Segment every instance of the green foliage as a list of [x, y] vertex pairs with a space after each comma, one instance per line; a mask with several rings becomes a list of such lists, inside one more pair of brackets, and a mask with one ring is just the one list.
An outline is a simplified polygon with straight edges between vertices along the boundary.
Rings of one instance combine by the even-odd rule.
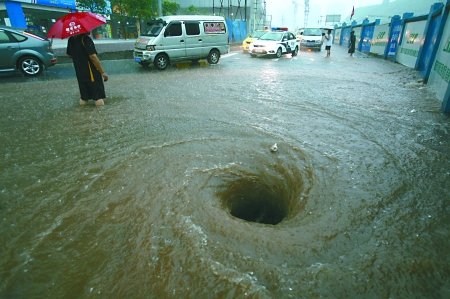
[[162, 12], [164, 16], [169, 15], [176, 15], [179, 9], [180, 9], [180, 5], [178, 3], [169, 1], [170, 0], [164, 0], [162, 4]]
[[193, 5], [190, 5], [187, 9], [188, 14], [190, 14], [194, 15], [199, 13], [199, 12], [198, 8]]
[[152, 0], [121, 0], [127, 3], [126, 5], [127, 11], [130, 16], [132, 16], [140, 18], [147, 18], [153, 16], [155, 9], [154, 11], [153, 5], [152, 5], [154, 1]]
[[77, 3], [80, 8], [88, 10], [94, 13], [105, 14], [106, 12], [106, 1], [104, 0], [77, 0]]
[[121, 15], [134, 17], [141, 18], [146, 18], [153, 17], [157, 10], [156, 4], [157, 0], [112, 0], [111, 3], [113, 12]]

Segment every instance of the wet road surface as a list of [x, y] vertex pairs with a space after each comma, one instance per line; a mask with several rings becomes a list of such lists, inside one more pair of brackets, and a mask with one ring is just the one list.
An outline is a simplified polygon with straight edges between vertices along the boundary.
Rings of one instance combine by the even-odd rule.
[[[251, 58], [239, 52], [223, 57], [218, 65], [180, 65], [161, 72], [154, 69], [143, 69], [130, 60], [102, 61], [111, 79], [105, 84], [108, 98], [103, 108], [78, 106], [78, 90], [71, 65], [57, 65], [35, 80], [10, 75], [0, 79], [1, 122], [0, 227], [0, 298], [437, 298], [448, 298], [450, 294], [449, 270], [450, 122], [440, 111], [440, 103], [428, 88], [419, 83], [415, 72], [397, 64], [374, 58], [348, 58], [344, 48], [334, 47], [330, 60], [323, 58], [324, 53], [301, 52], [298, 57], [284, 56], [280, 59]], [[269, 151], [274, 142], [278, 144], [278, 152]]]

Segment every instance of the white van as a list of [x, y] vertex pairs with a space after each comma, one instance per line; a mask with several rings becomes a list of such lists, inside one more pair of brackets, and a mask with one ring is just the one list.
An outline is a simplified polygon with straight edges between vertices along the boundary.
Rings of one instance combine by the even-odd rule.
[[318, 28], [304, 28], [299, 30], [297, 37], [299, 39], [300, 43], [300, 48], [301, 50], [306, 49], [312, 49], [316, 50], [321, 51], [323, 43], [323, 34], [322, 29]]
[[207, 59], [208, 63], [213, 64], [217, 64], [220, 58], [220, 56], [229, 52], [228, 31], [224, 17], [214, 16], [210, 16], [188, 15], [189, 16], [166, 16], [149, 22], [150, 27], [146, 34], [141, 35], [135, 42], [134, 54], [134, 60], [144, 66], [148, 66], [152, 62], [157, 69], [162, 70], [166, 69], [170, 62], [186, 60], [198, 61], [200, 59]]

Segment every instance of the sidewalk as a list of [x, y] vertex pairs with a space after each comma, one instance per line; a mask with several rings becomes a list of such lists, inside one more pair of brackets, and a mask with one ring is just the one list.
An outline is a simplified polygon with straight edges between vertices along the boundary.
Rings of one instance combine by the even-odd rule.
[[[97, 53], [101, 54], [102, 53], [121, 52], [132, 51], [134, 48], [134, 44], [137, 39], [93, 39], [94, 43], [96, 47]], [[67, 43], [67, 39], [53, 39], [52, 47], [56, 56], [65, 56], [66, 54]], [[230, 46], [230, 52], [237, 51], [241, 51], [241, 43], [231, 43]]]
[[[98, 53], [113, 52], [132, 51], [134, 47], [135, 39], [95, 39], [94, 42], [95, 46]], [[63, 56], [66, 54], [67, 42], [68, 39], [53, 39], [52, 47], [56, 56]]]

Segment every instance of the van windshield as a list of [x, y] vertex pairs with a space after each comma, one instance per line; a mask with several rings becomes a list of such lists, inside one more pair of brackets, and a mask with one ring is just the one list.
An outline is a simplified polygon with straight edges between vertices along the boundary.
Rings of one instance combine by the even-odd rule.
[[157, 24], [152, 24], [146, 32], [141, 35], [145, 36], [149, 36], [154, 37], [158, 36], [161, 31], [163, 27], [163, 24], [161, 23], [155, 23]]
[[322, 30], [317, 28], [308, 28], [304, 29], [303, 35], [308, 36], [321, 36], [322, 34]]

